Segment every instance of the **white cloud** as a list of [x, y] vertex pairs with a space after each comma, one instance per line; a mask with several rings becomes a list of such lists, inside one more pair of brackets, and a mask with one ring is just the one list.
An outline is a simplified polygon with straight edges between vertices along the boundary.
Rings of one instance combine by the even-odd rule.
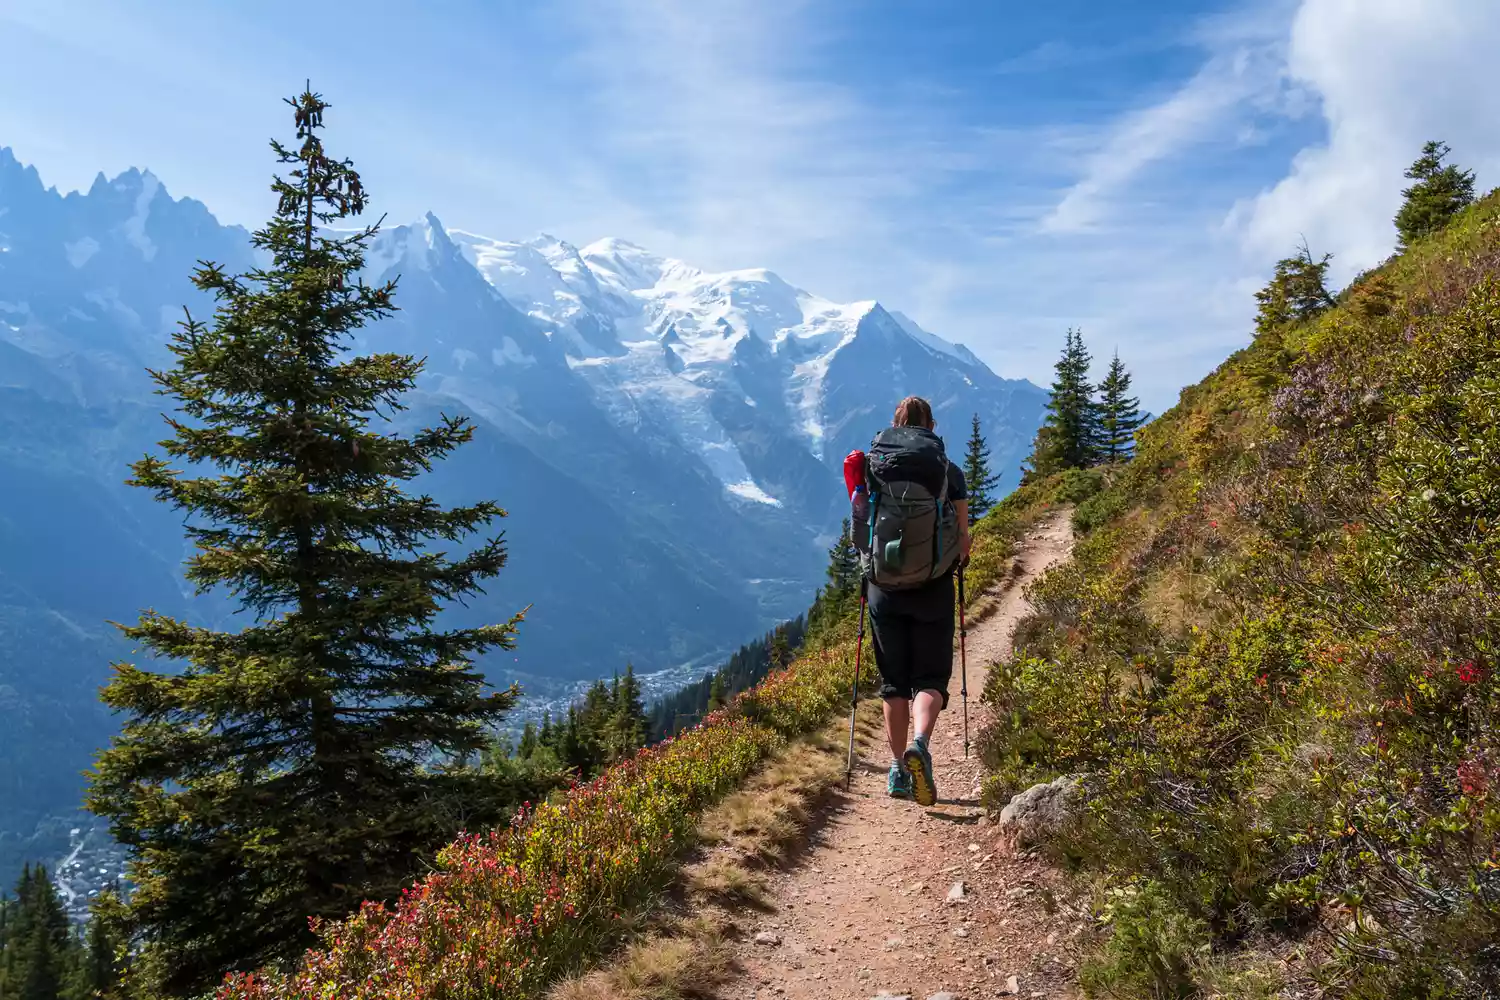
[[[1199, 71], [1161, 101], [1122, 115], [1098, 134], [1081, 176], [1043, 219], [1041, 234], [1058, 244], [1049, 251], [1043, 238], [1027, 241], [1039, 258], [1094, 275], [1096, 280], [1062, 279], [1073, 314], [1100, 355], [1118, 343], [1146, 395], [1163, 402], [1179, 386], [1195, 380], [1249, 337], [1253, 290], [1264, 282], [1272, 264], [1305, 237], [1316, 252], [1333, 252], [1338, 283], [1387, 257], [1396, 242], [1391, 219], [1400, 203], [1404, 171], [1430, 138], [1449, 142], [1455, 162], [1476, 171], [1481, 190], [1500, 182], [1500, 116], [1487, 78], [1500, 41], [1500, 2], [1479, 0], [1299, 0], [1197, 25], [1193, 36], [1207, 52]], [[1247, 163], [1258, 155], [1287, 157], [1274, 180], [1217, 177], [1211, 163]], [[1285, 150], [1286, 124], [1300, 118], [1323, 127], [1310, 145]], [[1034, 297], [1025, 327], [1042, 335]]]
[[1444, 139], [1453, 149], [1453, 160], [1476, 171], [1481, 186], [1500, 182], [1500, 117], [1490, 81], [1500, 41], [1500, 3], [1485, 0], [1304, 0], [1290, 30], [1288, 74], [1318, 95], [1328, 131], [1326, 141], [1300, 151], [1287, 176], [1275, 186], [1236, 205], [1227, 226], [1241, 237], [1247, 258], [1261, 263], [1286, 255], [1304, 235], [1315, 251], [1335, 253], [1335, 277], [1341, 281], [1387, 257], [1395, 245], [1392, 218], [1400, 203], [1404, 172], [1428, 139]]

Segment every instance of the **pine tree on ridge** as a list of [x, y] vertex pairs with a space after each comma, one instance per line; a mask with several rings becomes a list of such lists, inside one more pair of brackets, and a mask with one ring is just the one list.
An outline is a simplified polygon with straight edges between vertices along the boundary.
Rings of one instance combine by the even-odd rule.
[[1334, 305], [1335, 301], [1326, 284], [1328, 270], [1332, 255], [1327, 253], [1320, 259], [1315, 260], [1304, 241], [1295, 255], [1277, 262], [1272, 279], [1254, 295], [1258, 304], [1256, 331], [1258, 336], [1273, 332], [1290, 323], [1311, 320]]
[[970, 525], [980, 519], [995, 503], [993, 492], [999, 482], [1000, 477], [990, 473], [988, 445], [981, 433], [981, 423], [977, 413], [972, 416], [972, 429], [965, 457], [964, 470]]
[[1443, 228], [1452, 217], [1474, 202], [1474, 173], [1443, 162], [1451, 150], [1444, 142], [1430, 141], [1424, 145], [1422, 154], [1403, 175], [1416, 183], [1403, 191], [1403, 203], [1393, 221], [1399, 236], [1398, 249], [1404, 251], [1418, 240]]
[[1112, 462], [1129, 458], [1133, 453], [1135, 432], [1144, 422], [1139, 411], [1139, 400], [1128, 395], [1131, 384], [1131, 377], [1116, 351], [1105, 378], [1100, 384], [1099, 419], [1100, 432], [1099, 451], [1101, 460]]
[[1046, 418], [1035, 439], [1026, 477], [1044, 476], [1070, 468], [1088, 468], [1097, 458], [1098, 415], [1092, 386], [1088, 380], [1092, 359], [1082, 340], [1081, 332], [1071, 328], [1067, 332], [1064, 349], [1054, 367], [1056, 375], [1050, 390]]

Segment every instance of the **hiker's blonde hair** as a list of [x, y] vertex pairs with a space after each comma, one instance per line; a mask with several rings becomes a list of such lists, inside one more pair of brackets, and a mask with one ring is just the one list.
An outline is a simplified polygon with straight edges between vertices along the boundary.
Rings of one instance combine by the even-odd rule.
[[924, 398], [911, 396], [902, 400], [896, 408], [893, 421], [893, 426], [912, 426], [930, 429], [934, 427], [934, 420], [930, 404]]

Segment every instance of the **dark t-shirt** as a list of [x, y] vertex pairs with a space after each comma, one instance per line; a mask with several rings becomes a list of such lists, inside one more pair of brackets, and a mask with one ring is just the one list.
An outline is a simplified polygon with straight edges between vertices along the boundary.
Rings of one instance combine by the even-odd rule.
[[[902, 616], [933, 622], [951, 619], [954, 613], [954, 569], [921, 587], [896, 591], [885, 591], [873, 584], [869, 585], [867, 598], [871, 616]], [[948, 468], [948, 501], [968, 500], [966, 485], [961, 468], [950, 461]]]

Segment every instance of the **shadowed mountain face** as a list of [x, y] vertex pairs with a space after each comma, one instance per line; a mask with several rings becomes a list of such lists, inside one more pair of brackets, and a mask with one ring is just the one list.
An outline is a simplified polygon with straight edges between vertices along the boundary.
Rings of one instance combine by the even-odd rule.
[[[578, 249], [550, 237], [514, 244], [446, 229], [430, 216], [380, 233], [369, 252], [368, 281], [400, 276], [397, 315], [363, 332], [354, 350], [397, 350], [428, 358], [427, 371], [400, 422], [411, 427], [456, 412], [474, 418], [476, 437], [419, 485], [445, 504], [491, 498], [506, 508], [510, 564], [478, 604], [451, 612], [457, 620], [498, 620], [530, 604], [517, 650], [484, 664], [496, 684], [519, 678], [530, 692], [554, 692], [632, 662], [643, 672], [711, 662], [770, 624], [803, 612], [822, 576], [826, 548], [843, 512], [838, 465], [848, 450], [865, 445], [904, 394], [928, 395], [956, 459], [973, 413], [979, 414], [1008, 487], [1040, 418], [1045, 393], [1026, 382], [1001, 380], [974, 357], [872, 302], [841, 306], [805, 293], [763, 269], [711, 275], [614, 239]], [[83, 770], [116, 725], [96, 699], [111, 660], [131, 655], [107, 621], [128, 621], [146, 607], [231, 629], [238, 619], [217, 595], [194, 596], [180, 577], [185, 546], [180, 516], [124, 484], [130, 462], [156, 447], [168, 401], [155, 396], [146, 369], [172, 363], [165, 345], [185, 305], [207, 320], [213, 308], [188, 282], [199, 259], [239, 272], [254, 264], [245, 230], [219, 224], [200, 202], [172, 199], [151, 174], [133, 171], [62, 197], [0, 148], [0, 870], [17, 858], [39, 823], [76, 805]]]

